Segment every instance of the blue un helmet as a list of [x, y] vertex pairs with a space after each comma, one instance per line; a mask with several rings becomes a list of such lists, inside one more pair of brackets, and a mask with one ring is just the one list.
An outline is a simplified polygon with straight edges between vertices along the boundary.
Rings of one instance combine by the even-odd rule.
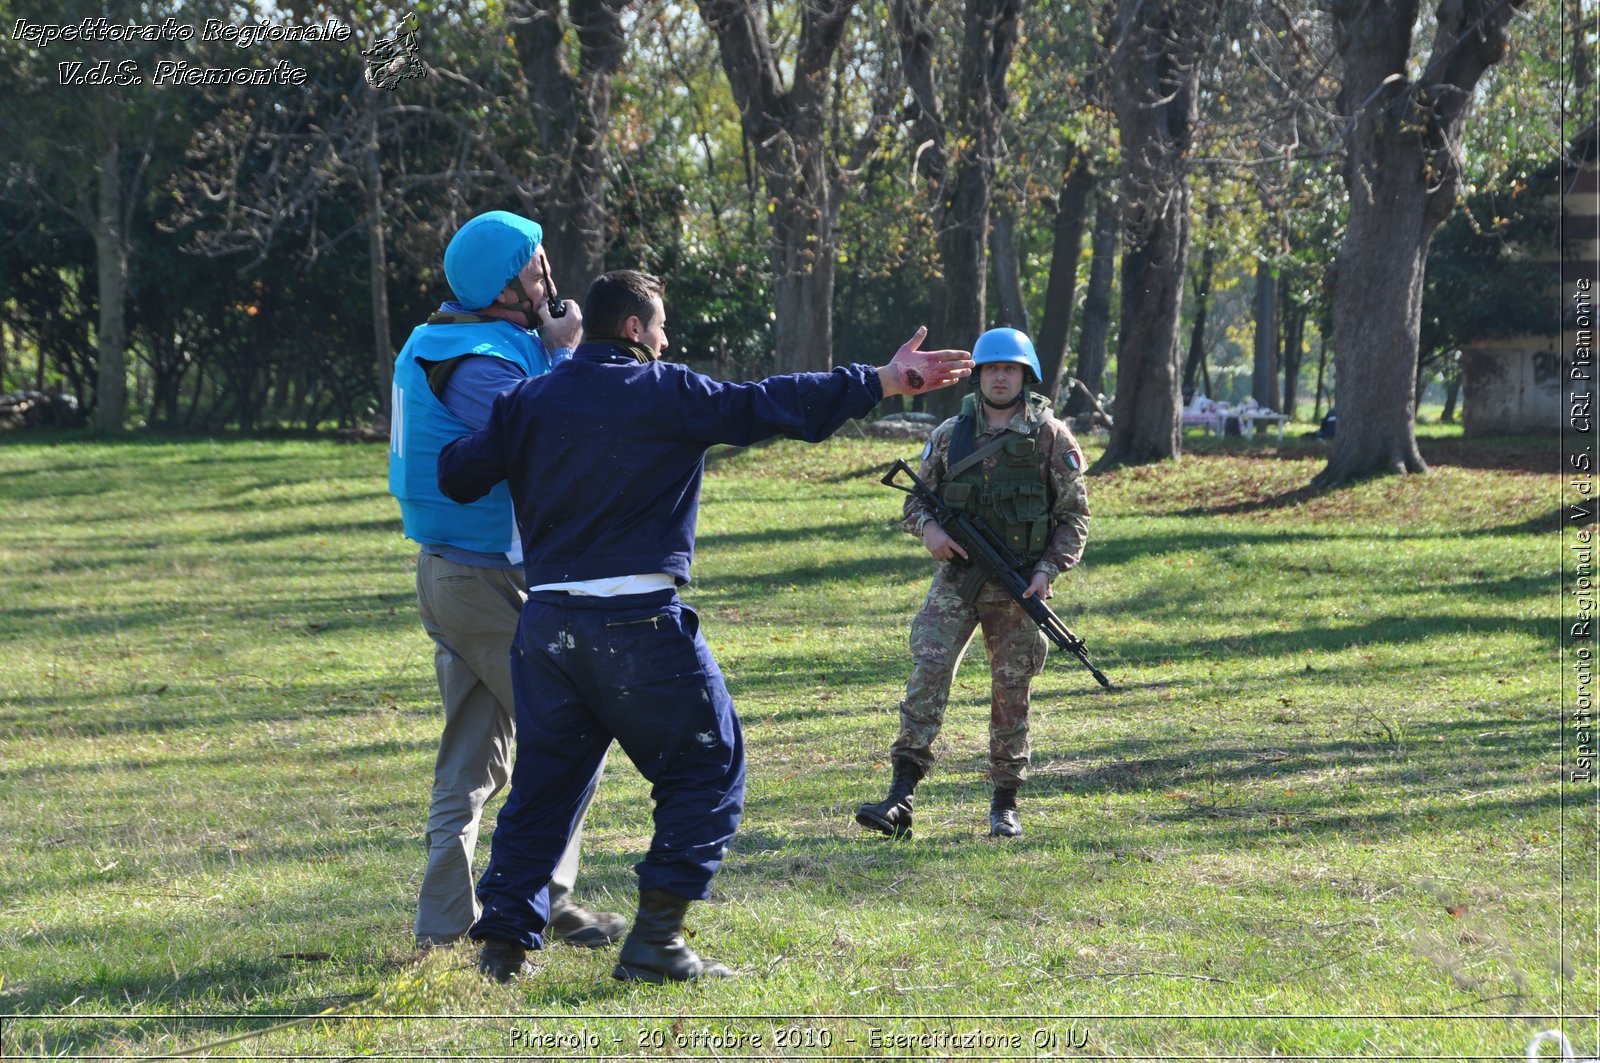
[[458, 302], [466, 309], [475, 310], [489, 306], [532, 259], [542, 238], [542, 228], [538, 223], [511, 212], [497, 210], [481, 214], [467, 221], [449, 242], [444, 255], [444, 268], [447, 280]]
[[1042, 383], [1042, 373], [1039, 361], [1031, 339], [1024, 333], [1014, 328], [1002, 327], [986, 331], [978, 339], [972, 351], [972, 359], [974, 364], [973, 381], [978, 379], [978, 367], [991, 363], [1018, 363], [1027, 368], [1032, 384]]

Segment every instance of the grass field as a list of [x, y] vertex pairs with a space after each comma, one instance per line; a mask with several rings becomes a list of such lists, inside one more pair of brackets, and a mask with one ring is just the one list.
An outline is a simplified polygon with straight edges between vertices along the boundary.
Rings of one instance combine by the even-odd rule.
[[[875, 478], [917, 445], [852, 438], [714, 453], [706, 481], [694, 585], [686, 589], [741, 707], [751, 763], [746, 815], [710, 902], [691, 912], [697, 948], [749, 976], [726, 984], [656, 988], [614, 983], [608, 954], [553, 948], [533, 978], [500, 988], [479, 978], [469, 946], [418, 956], [409, 938], [437, 722], [430, 647], [414, 614], [414, 556], [384, 485], [385, 450], [320, 441], [0, 440], [0, 808], [0, 1054], [112, 1058], [198, 1051], [211, 1057], [581, 1058], [641, 1055], [687, 1058], [1520, 1058], [1534, 1031], [1559, 1024], [1592, 1055], [1596, 1036], [1596, 846], [1592, 789], [1562, 784], [1561, 547], [1554, 440], [1467, 441], [1439, 426], [1423, 442], [1435, 472], [1314, 495], [1302, 489], [1321, 464], [1315, 445], [1199, 441], [1183, 462], [1094, 478], [1087, 563], [1058, 584], [1054, 605], [1121, 689], [1103, 694], [1073, 659], [1056, 657], [1034, 687], [1034, 774], [1022, 797], [1024, 839], [987, 838], [986, 671], [978, 644], [957, 679], [938, 766], [919, 791], [917, 838], [893, 844], [853, 825], [854, 805], [881, 796], [906, 662], [906, 630], [931, 574], [925, 553], [890, 526], [900, 499]], [[617, 754], [589, 820], [581, 901], [631, 913], [634, 864], [650, 833], [648, 787]]]

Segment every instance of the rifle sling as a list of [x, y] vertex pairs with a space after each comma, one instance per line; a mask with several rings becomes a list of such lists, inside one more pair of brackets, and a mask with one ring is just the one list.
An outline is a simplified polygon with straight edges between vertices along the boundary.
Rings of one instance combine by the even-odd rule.
[[947, 470], [945, 480], [952, 480], [961, 473], [970, 468], [1004, 447], [1007, 442], [1007, 431], [1002, 430], [995, 439], [962, 458]]
[[[1002, 430], [995, 439], [961, 458], [946, 471], [946, 480], [952, 480], [961, 473], [1003, 448], [1008, 441], [1008, 431]], [[961, 579], [958, 593], [967, 604], [972, 604], [990, 577], [977, 564], [972, 564], [969, 570]], [[969, 442], [975, 438], [976, 432], [976, 421], [967, 426]]]

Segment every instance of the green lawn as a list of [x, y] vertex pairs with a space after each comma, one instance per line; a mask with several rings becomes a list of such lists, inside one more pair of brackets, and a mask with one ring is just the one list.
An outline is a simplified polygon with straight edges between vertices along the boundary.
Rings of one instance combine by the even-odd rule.
[[[1469, 441], [1444, 426], [1423, 440], [1435, 472], [1315, 496], [1302, 489], [1320, 467], [1318, 444], [1200, 440], [1183, 462], [1094, 478], [1086, 565], [1058, 583], [1054, 605], [1121, 689], [1103, 694], [1073, 658], [1056, 656], [1034, 689], [1034, 776], [1022, 795], [1023, 840], [987, 838], [987, 675], [979, 643], [957, 679], [938, 766], [919, 791], [917, 838], [894, 844], [853, 825], [854, 805], [881, 796], [906, 662], [906, 633], [931, 571], [915, 541], [890, 529], [901, 497], [875, 480], [918, 445], [851, 438], [714, 453], [705, 487], [695, 582], [688, 590], [744, 718], [751, 768], [747, 812], [710, 902], [692, 911], [696, 947], [749, 976], [726, 984], [656, 988], [614, 983], [607, 953], [551, 949], [533, 978], [501, 988], [482, 981], [467, 945], [419, 958], [409, 936], [437, 723], [430, 648], [413, 611], [414, 556], [384, 485], [384, 448], [317, 441], [0, 441], [0, 1014], [0, 1054], [117, 1058], [208, 1049], [211, 1057], [473, 1057], [890, 1058], [1520, 1058], [1534, 1031], [1561, 1023], [1589, 1055], [1596, 1049], [1596, 840], [1592, 789], [1561, 783], [1561, 544], [1554, 440]], [[634, 864], [649, 834], [648, 787], [618, 753], [589, 820], [582, 901], [631, 913]]]

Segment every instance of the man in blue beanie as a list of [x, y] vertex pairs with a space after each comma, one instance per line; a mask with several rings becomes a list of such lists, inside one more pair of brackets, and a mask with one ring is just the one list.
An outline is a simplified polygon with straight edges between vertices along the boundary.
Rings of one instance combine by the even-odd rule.
[[[509, 779], [514, 732], [509, 650], [523, 602], [522, 543], [505, 483], [471, 506], [459, 506], [439, 493], [436, 477], [437, 458], [443, 445], [484, 425], [495, 396], [570, 356], [582, 333], [582, 318], [574, 303], [556, 301], [538, 223], [506, 211], [494, 211], [472, 218], [453, 236], [444, 254], [445, 276], [455, 297], [413, 332], [395, 362], [388, 486], [399, 502], [406, 535], [419, 543], [417, 587], [421, 619], [434, 644], [435, 668], [444, 714], [427, 826], [428, 853], [414, 930], [419, 947], [445, 945], [463, 936], [480, 913], [473, 887], [472, 860], [483, 808]], [[592, 948], [613, 943], [626, 926], [619, 914], [586, 912], [568, 899], [577, 874], [581, 821], [600, 777], [598, 765], [580, 794], [576, 828], [557, 865], [551, 887], [553, 937]]]
[[660, 279], [629, 269], [598, 277], [584, 298], [587, 340], [567, 362], [497, 398], [485, 429], [446, 445], [439, 460], [440, 487], [450, 497], [467, 504], [508, 483], [522, 533], [529, 595], [511, 652], [519, 744], [510, 793], [497, 822], [488, 869], [478, 885], [484, 913], [469, 933], [484, 944], [479, 966], [489, 977], [506, 982], [524, 968], [526, 951], [546, 941], [545, 885], [577, 825], [581, 791], [614, 738], [653, 787], [655, 832], [638, 872], [639, 911], [612, 973], [617, 979], [656, 982], [728, 977], [729, 968], [702, 960], [684, 939], [683, 922], [689, 903], [703, 899], [741, 816], [746, 764], [740, 722], [694, 611], [680, 602], [675, 589], [689, 581], [705, 452], [716, 443], [746, 445], [778, 435], [818, 442], [891, 395], [924, 393], [966, 377], [972, 364], [966, 351], [919, 351], [922, 329], [883, 366], [854, 365], [739, 384], [718, 381], [660, 358], [668, 343]]

